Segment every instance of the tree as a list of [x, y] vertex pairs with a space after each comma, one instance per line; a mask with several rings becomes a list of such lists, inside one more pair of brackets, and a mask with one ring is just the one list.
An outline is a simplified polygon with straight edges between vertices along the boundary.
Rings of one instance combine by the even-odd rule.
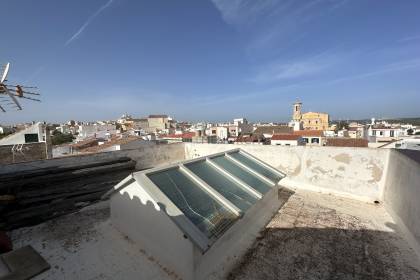
[[407, 134], [409, 135], [413, 135], [414, 131], [414, 130], [410, 128], [410, 129], [407, 130]]
[[120, 123], [116, 123], [116, 130], [120, 130], [118, 131], [123, 132], [123, 128], [121, 124]]
[[72, 142], [74, 138], [72, 134], [71, 133], [67, 134], [64, 134], [57, 130], [54, 130], [52, 134], [51, 140], [53, 145], [60, 145], [66, 143]]
[[13, 133], [14, 132], [5, 132], [7, 133], [0, 134], [0, 139], [1, 139]]
[[335, 132], [336, 133], [340, 130], [347, 129], [349, 128], [349, 124], [347, 122], [343, 121], [339, 121], [336, 125]]

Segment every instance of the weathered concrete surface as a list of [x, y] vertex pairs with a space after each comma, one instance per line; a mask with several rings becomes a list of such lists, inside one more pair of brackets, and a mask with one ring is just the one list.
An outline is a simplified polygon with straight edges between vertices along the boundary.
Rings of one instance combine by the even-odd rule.
[[[400, 234], [392, 219], [386, 212], [383, 207], [329, 195], [300, 190], [288, 197], [288, 201], [274, 217], [241, 262], [231, 273], [230, 279], [402, 279], [412, 280], [420, 278], [419, 260]], [[49, 263], [52, 268], [33, 279], [50, 279], [176, 279], [175, 275], [163, 268], [159, 261], [140, 249], [136, 244], [116, 230], [109, 222], [109, 206], [107, 201], [93, 207], [89, 207], [77, 213], [61, 217], [37, 226], [12, 231], [11, 236], [16, 249], [31, 244]]]
[[193, 158], [237, 148], [240, 148], [278, 169], [286, 173], [290, 181], [288, 186], [294, 188], [314, 190], [321, 190], [327, 192], [332, 192], [355, 197], [368, 201], [381, 200], [384, 185], [389, 149], [350, 148], [338, 147], [302, 147], [304, 146], [291, 147], [256, 145], [201, 144], [193, 143], [185, 143], [185, 154], [187, 159]]
[[177, 279], [161, 268], [158, 261], [148, 256], [136, 246], [133, 242], [117, 231], [109, 224], [109, 202], [105, 202], [86, 208], [80, 212], [55, 219], [34, 227], [22, 228], [11, 232], [11, 236], [15, 248], [20, 248], [30, 243], [51, 266], [51, 269], [33, 278], [34, 280], [61, 279], [66, 280], [83, 279]]
[[417, 252], [417, 253], [420, 258], [420, 171], [420, 163], [416, 161], [417, 151], [411, 151], [411, 158], [397, 150], [390, 150], [390, 157], [384, 194], [384, 199], [386, 208], [400, 227], [404, 230], [407, 240], [410, 242]]
[[3, 165], [15, 163], [28, 161], [32, 161], [46, 159], [47, 157], [46, 142], [40, 142], [38, 143], [32, 143], [24, 144], [21, 149], [21, 152], [12, 152], [12, 148], [14, 148], [14, 145], [0, 145], [0, 166]]
[[395, 228], [392, 218], [387, 214], [383, 207], [358, 201], [305, 191], [298, 191], [289, 200], [267, 226], [256, 243], [243, 260], [232, 272], [229, 279], [358, 279], [420, 279], [419, 260], [413, 251]]

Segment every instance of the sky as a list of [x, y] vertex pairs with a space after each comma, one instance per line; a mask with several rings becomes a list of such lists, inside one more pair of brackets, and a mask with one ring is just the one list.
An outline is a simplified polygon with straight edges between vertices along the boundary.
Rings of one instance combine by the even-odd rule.
[[22, 101], [23, 111], [9, 111], [0, 115], [0, 123], [13, 123], [27, 121], [63, 122], [72, 119], [85, 121], [115, 119], [125, 113], [138, 117], [154, 114], [166, 113], [178, 120], [202, 121], [220, 121], [242, 116], [252, 121], [287, 121], [291, 119], [292, 103], [297, 100], [303, 101], [303, 111], [328, 112], [332, 119], [348, 119], [404, 117], [420, 117], [420, 1], [370, 0], [264, 0], [76, 0], [68, 1], [46, 0], [0, 0], [2, 15], [2, 33], [0, 37], [0, 65], [10, 61], [9, 83], [37, 86], [42, 96], [42, 103]]

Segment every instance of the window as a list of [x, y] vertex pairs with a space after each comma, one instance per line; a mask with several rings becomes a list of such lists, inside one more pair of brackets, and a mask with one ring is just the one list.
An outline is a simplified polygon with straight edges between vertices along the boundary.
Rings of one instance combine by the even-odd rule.
[[305, 143], [309, 143], [309, 142], [308, 138], [302, 138], [303, 142]]
[[311, 141], [311, 143], [315, 143], [319, 144], [319, 138], [312, 138]]
[[245, 211], [253, 205], [257, 200], [257, 198], [249, 193], [241, 187], [238, 183], [223, 176], [220, 172], [205, 161], [199, 161], [186, 165], [186, 167], [225, 197], [241, 210]]
[[390, 130], [390, 137], [394, 137], [394, 130]]
[[164, 172], [152, 174], [148, 176], [159, 189], [183, 212], [190, 221], [194, 224], [210, 239], [213, 235], [217, 236], [230, 224], [237, 218], [231, 211], [216, 200], [198, 186], [187, 176], [177, 168], [175, 169], [167, 170]]
[[214, 163], [218, 166], [225, 170], [229, 173], [253, 188], [259, 192], [263, 194], [269, 191], [271, 187], [270, 184], [260, 178], [245, 170], [233, 162], [228, 159], [224, 156], [217, 156], [219, 157], [210, 158], [210, 161]]
[[266, 167], [265, 167], [254, 160], [246, 156], [244, 153], [235, 152], [233, 153], [228, 153], [227, 155], [237, 160], [248, 167], [260, 173], [265, 176], [269, 179], [273, 180], [274, 182], [279, 181], [282, 177]]
[[25, 139], [25, 143], [34, 143], [39, 142], [38, 134], [34, 133], [36, 134], [26, 134], [24, 135]]

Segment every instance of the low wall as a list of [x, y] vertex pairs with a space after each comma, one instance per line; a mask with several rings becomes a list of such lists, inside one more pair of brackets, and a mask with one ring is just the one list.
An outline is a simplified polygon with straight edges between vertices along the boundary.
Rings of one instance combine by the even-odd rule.
[[[396, 150], [390, 150], [390, 157], [385, 186], [384, 197], [386, 210], [391, 214], [398, 225], [404, 232], [408, 240], [419, 256], [420, 256], [420, 183], [420, 163], [415, 160], [415, 158], [411, 158], [405, 154]], [[420, 158], [420, 151], [411, 151], [411, 156], [415, 156], [414, 153], [417, 152], [417, 158]]]
[[16, 170], [23, 171], [45, 168], [55, 167], [53, 166], [63, 167], [77, 163], [82, 164], [87, 164], [91, 162], [111, 160], [121, 157], [128, 157], [135, 161], [136, 161], [136, 169], [138, 170], [155, 167], [167, 163], [184, 160], [185, 156], [185, 151], [182, 143], [176, 143], [178, 144], [164, 145], [149, 145], [137, 149], [116, 151], [81, 155], [70, 156], [45, 160], [41, 160], [12, 164], [2, 165], [0, 169], [0, 175], [6, 173], [12, 172]]
[[19, 162], [31, 161], [43, 159], [47, 159], [46, 148], [46, 142], [40, 142], [38, 143], [33, 143], [23, 144], [20, 151], [15, 151], [13, 154], [12, 149], [15, 145], [0, 145], [0, 164], [7, 164]]
[[4, 165], [0, 166], [0, 230], [17, 228], [36, 224], [57, 216], [73, 212], [98, 200], [115, 185], [134, 171], [166, 164], [184, 159], [184, 145], [149, 145], [136, 149], [66, 157], [54, 159], [26, 162]]
[[332, 192], [368, 201], [382, 200], [389, 149], [350, 148], [338, 147], [306, 147], [302, 146], [290, 147], [259, 145], [199, 144], [193, 143], [185, 143], [185, 153], [187, 159], [194, 158], [231, 149], [240, 148], [248, 152], [287, 174], [288, 180], [284, 180], [283, 184], [287, 184], [287, 186], [297, 188], [303, 188], [328, 192]]

